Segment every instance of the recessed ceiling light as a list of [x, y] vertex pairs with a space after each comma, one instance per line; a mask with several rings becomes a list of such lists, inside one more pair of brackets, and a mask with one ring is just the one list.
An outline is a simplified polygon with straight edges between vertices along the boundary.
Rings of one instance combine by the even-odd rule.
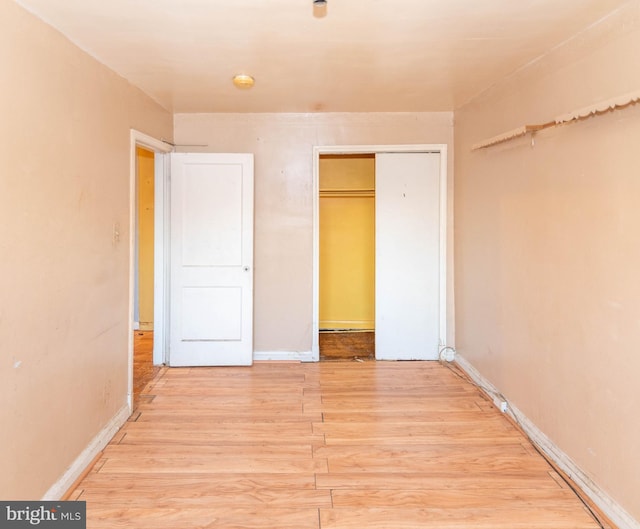
[[233, 81], [234, 85], [238, 88], [250, 88], [254, 85], [255, 81], [253, 77], [249, 75], [245, 74], [238, 74], [233, 77]]

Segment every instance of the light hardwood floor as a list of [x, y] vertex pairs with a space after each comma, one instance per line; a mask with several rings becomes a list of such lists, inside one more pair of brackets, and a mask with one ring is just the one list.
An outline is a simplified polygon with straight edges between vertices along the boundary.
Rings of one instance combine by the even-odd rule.
[[88, 528], [178, 528], [365, 529], [377, 528], [594, 529], [600, 527], [566, 484], [520, 433], [476, 388], [435, 362], [335, 362], [312, 364], [284, 363], [259, 363], [249, 368], [164, 368], [144, 392], [137, 410], [69, 498], [87, 501]]

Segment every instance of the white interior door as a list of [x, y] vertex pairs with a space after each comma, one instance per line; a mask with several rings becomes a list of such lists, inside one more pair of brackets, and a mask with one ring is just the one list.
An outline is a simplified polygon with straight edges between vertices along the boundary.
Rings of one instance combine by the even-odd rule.
[[377, 153], [376, 158], [376, 307], [375, 342], [376, 358], [383, 360], [438, 360], [440, 325], [440, 153]]
[[176, 366], [251, 365], [253, 357], [253, 154], [183, 154], [171, 154], [170, 277], [170, 314], [169, 365]]

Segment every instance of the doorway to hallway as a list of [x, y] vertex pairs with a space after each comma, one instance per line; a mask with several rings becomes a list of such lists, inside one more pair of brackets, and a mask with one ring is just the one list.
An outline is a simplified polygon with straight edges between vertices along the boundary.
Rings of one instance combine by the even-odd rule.
[[155, 153], [137, 145], [136, 151], [135, 248], [135, 264], [133, 361], [133, 409], [138, 405], [140, 393], [160, 368], [153, 366], [154, 290], [154, 267], [155, 183]]
[[[163, 310], [158, 310], [165, 305], [163, 301], [164, 270], [162, 264], [164, 249], [162, 234], [163, 230], [165, 185], [163, 178], [159, 178], [157, 172], [161, 175], [164, 163], [162, 154], [170, 152], [173, 148], [170, 144], [135, 130], [131, 128], [130, 135], [129, 226], [129, 269], [128, 390], [128, 402], [130, 411], [134, 409], [134, 400], [148, 382], [140, 373], [154, 371], [154, 358], [156, 366], [165, 362], [162, 356], [164, 340]], [[143, 355], [135, 359], [135, 352], [143, 345], [154, 352], [150, 357]]]

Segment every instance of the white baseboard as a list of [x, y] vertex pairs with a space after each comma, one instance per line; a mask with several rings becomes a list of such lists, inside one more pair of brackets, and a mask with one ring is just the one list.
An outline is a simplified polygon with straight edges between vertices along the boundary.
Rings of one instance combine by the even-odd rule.
[[255, 351], [253, 355], [254, 361], [268, 361], [266, 360], [275, 361], [273, 360], [282, 361], [289, 361], [312, 362], [315, 360], [311, 351], [298, 352], [294, 351]]
[[[585, 472], [529, 419], [516, 407], [505, 398], [508, 407], [507, 412], [515, 419], [530, 438], [602, 511], [619, 529], [640, 529], [640, 523], [632, 517], [629, 513], [587, 476]], [[476, 368], [456, 352], [456, 362], [470, 377], [473, 381], [493, 399], [496, 395], [503, 397], [501, 391], [475, 369]]]
[[104, 448], [130, 416], [130, 410], [128, 404], [122, 407], [100, 432], [95, 437], [70, 466], [60, 478], [57, 482], [52, 485], [42, 498], [42, 501], [55, 501], [61, 499], [62, 497], [80, 476], [87, 467]]

